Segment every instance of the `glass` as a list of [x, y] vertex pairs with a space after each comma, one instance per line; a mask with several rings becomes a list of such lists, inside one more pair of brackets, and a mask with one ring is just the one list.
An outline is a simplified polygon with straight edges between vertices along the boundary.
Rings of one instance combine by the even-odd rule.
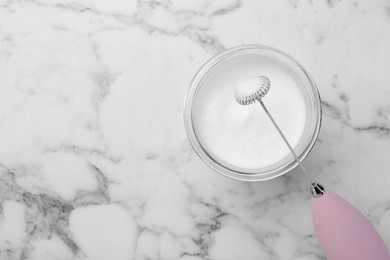
[[[303, 134], [295, 148], [297, 154], [301, 161], [306, 157], [314, 145], [318, 136], [321, 123], [321, 106], [319, 94], [314, 81], [304, 68], [294, 59], [288, 55], [276, 49], [264, 46], [256, 45], [246, 45], [229, 49], [212, 58], [203, 65], [196, 74], [193, 79], [188, 90], [185, 102], [184, 120], [188, 137], [195, 151], [206, 164], [218, 172], [226, 176], [236, 179], [246, 181], [262, 181], [274, 178], [284, 174], [297, 166], [297, 163], [290, 154], [277, 162], [271, 165], [265, 167], [249, 168], [241, 167], [223, 159], [219, 156], [211, 151], [203, 137], [202, 130], [199, 126], [199, 115], [203, 112], [203, 103], [207, 101], [207, 94], [217, 91], [210, 82], [216, 82], [215, 80], [223, 80], [227, 73], [234, 73], [239, 70], [243, 70], [240, 75], [247, 73], [245, 65], [251, 63], [247, 70], [271, 67], [279, 68], [288, 73], [294, 81], [296, 81], [302, 93], [306, 108], [306, 116]], [[267, 95], [263, 100], [267, 103]], [[256, 108], [260, 110], [259, 104]]]

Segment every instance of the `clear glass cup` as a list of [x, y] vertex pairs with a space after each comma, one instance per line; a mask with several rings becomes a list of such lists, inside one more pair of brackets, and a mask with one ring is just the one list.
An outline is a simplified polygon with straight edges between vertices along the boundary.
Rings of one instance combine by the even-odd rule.
[[305, 69], [293, 58], [287, 54], [276, 49], [265, 46], [257, 45], [245, 45], [226, 50], [207, 61], [199, 70], [194, 77], [191, 83], [186, 97], [185, 104], [184, 118], [186, 131], [191, 144], [198, 155], [209, 167], [222, 174], [231, 178], [244, 181], [262, 181], [271, 179], [284, 174], [291, 170], [298, 165], [291, 154], [270, 166], [257, 168], [248, 168], [238, 167], [231, 163], [222, 159], [217, 155], [211, 152], [200, 131], [198, 115], [199, 111], [202, 107], [200, 102], [204, 102], [204, 97], [205, 93], [214, 91], [211, 86], [206, 84], [208, 77], [224, 77], [222, 68], [237, 61], [242, 62], [257, 62], [261, 63], [264, 61], [271, 62], [291, 73], [298, 83], [301, 92], [304, 98], [306, 109], [306, 118], [304, 128], [304, 132], [295, 149], [295, 151], [301, 161], [306, 157], [316, 142], [319, 133], [321, 122], [321, 106], [320, 97], [314, 81]]

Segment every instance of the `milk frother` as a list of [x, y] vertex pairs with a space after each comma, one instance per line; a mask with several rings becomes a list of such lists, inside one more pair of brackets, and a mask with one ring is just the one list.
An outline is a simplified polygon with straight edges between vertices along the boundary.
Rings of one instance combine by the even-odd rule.
[[239, 82], [236, 87], [235, 96], [237, 102], [242, 105], [248, 105], [259, 102], [292, 154], [294, 158], [309, 180], [311, 184], [310, 190], [312, 197], [312, 218], [316, 234], [321, 246], [329, 260], [342, 260], [346, 259], [363, 260], [373, 259], [380, 260], [386, 260], [390, 259], [390, 255], [383, 241], [376, 230], [364, 216], [354, 207], [344, 199], [329, 190], [325, 190], [322, 185], [311, 180], [306, 170], [293, 149], [268, 110], [262, 99], [270, 91], [271, 81], [265, 76], [262, 75]]

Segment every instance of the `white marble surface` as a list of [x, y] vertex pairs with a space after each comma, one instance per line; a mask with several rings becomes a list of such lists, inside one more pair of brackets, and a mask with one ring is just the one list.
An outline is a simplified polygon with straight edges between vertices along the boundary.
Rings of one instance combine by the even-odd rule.
[[36, 260], [61, 259], [117, 260], [126, 259], [238, 260], [263, 259], [324, 259], [314, 234], [311, 222], [309, 196], [304, 176], [296, 169], [283, 177], [265, 183], [243, 183], [225, 178], [208, 169], [195, 154], [187, 141], [182, 118], [184, 96], [190, 81], [197, 69], [210, 57], [229, 47], [253, 43], [268, 45], [284, 50], [300, 61], [311, 73], [317, 83], [323, 99], [323, 123], [318, 142], [304, 163], [315, 178], [353, 203], [370, 219], [390, 247], [390, 48], [390, 2], [379, 0], [348, 1], [344, 0], [292, 0], [288, 1], [200, 0], [195, 1], [163, 0], [112, 0], [63, 0], [0, 0], [0, 259], [32, 259]]

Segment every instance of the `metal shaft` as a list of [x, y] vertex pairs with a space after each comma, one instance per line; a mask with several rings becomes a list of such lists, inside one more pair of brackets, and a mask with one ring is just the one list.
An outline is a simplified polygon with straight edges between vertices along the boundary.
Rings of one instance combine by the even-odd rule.
[[259, 102], [268, 116], [275, 127], [279, 133], [285, 143], [288, 147], [296, 161], [301, 168], [307, 178], [310, 182], [311, 185], [313, 183], [310, 177], [302, 163], [295, 152], [286, 138], [277, 124], [269, 112], [265, 105], [261, 99], [258, 99]]

